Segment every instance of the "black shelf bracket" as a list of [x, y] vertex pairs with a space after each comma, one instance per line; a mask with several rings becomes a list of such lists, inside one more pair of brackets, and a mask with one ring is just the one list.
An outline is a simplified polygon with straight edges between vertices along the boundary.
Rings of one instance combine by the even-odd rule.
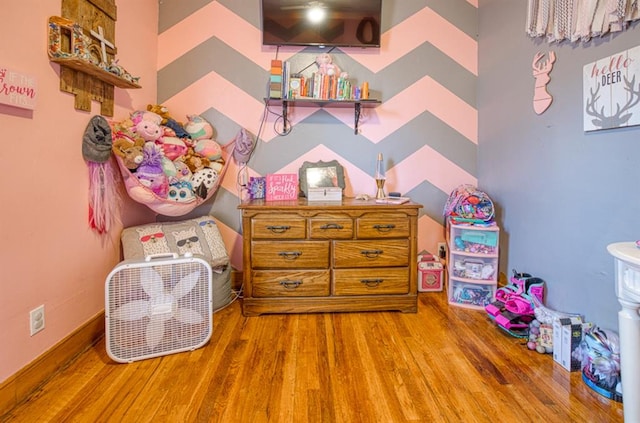
[[358, 102], [354, 104], [354, 114], [355, 112], [354, 121], [354, 134], [358, 136], [359, 128], [359, 122], [361, 114], [361, 104], [362, 103]]
[[283, 134], [287, 134], [290, 129], [288, 122], [288, 109], [289, 103], [304, 107], [354, 107], [354, 134], [359, 134], [359, 124], [362, 112], [362, 108], [374, 108], [381, 104], [380, 100], [371, 99], [349, 100], [324, 100], [308, 98], [282, 99], [266, 98], [265, 101], [268, 104], [281, 104], [282, 108], [283, 128]]

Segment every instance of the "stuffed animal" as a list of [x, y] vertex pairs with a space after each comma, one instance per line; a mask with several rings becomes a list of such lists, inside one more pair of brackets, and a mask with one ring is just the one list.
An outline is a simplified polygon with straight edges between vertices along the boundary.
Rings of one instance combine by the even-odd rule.
[[187, 182], [191, 180], [192, 176], [192, 172], [187, 165], [187, 164], [180, 160], [175, 160], [174, 164], [176, 168], [176, 179], [178, 180]]
[[162, 165], [162, 154], [160, 148], [151, 142], [147, 142], [143, 149], [143, 159], [135, 174], [141, 184], [148, 188], [161, 198], [166, 198], [168, 190], [168, 179], [164, 172]]
[[218, 177], [218, 173], [210, 168], [204, 168], [194, 172], [191, 182], [196, 195], [202, 198], [206, 198], [209, 191], [214, 185]]
[[196, 141], [193, 147], [194, 151], [202, 156], [207, 158], [211, 161], [215, 161], [222, 158], [222, 149], [218, 143], [210, 139], [201, 139]]
[[114, 140], [112, 146], [113, 153], [121, 158], [122, 162], [128, 170], [136, 170], [142, 161], [144, 140], [137, 138], [132, 138], [129, 134], [119, 131], [114, 134]]
[[179, 138], [175, 137], [163, 136], [156, 140], [155, 143], [161, 147], [164, 154], [169, 160], [173, 161], [186, 154], [187, 152], [187, 147], [185, 143]]
[[167, 121], [170, 117], [168, 108], [162, 105], [154, 104], [155, 105], [149, 104], [147, 106], [147, 111], [154, 113], [160, 116], [161, 120], [160, 124], [165, 125]]
[[184, 128], [186, 131], [194, 141], [204, 139], [212, 139], [213, 135], [213, 128], [210, 123], [200, 116], [196, 115], [187, 115], [188, 121], [185, 125]]
[[341, 74], [341, 70], [337, 65], [333, 63], [332, 58], [328, 53], [324, 53], [316, 57], [316, 64], [318, 67], [318, 73], [322, 75], [326, 74], [330, 76], [336, 75], [337, 76]]
[[187, 166], [192, 173], [194, 173], [206, 167], [209, 167], [210, 163], [209, 159], [203, 157], [198, 154], [194, 152], [193, 148], [189, 148], [186, 154], [180, 158]]
[[195, 195], [191, 183], [186, 181], [177, 181], [177, 182], [170, 184], [167, 199], [172, 201], [181, 202], [187, 202], [195, 199]]

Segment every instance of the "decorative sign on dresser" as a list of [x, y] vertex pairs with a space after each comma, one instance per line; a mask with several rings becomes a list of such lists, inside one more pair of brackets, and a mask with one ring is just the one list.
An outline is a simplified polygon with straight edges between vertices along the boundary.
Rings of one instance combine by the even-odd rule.
[[249, 316], [272, 313], [346, 312], [392, 310], [407, 312], [417, 312], [417, 217], [422, 205], [411, 202], [400, 204], [380, 204], [373, 201], [346, 198], [341, 202], [311, 202], [301, 199], [282, 201], [247, 200], [238, 206], [242, 213], [243, 235], [243, 277], [244, 287], [243, 314]]

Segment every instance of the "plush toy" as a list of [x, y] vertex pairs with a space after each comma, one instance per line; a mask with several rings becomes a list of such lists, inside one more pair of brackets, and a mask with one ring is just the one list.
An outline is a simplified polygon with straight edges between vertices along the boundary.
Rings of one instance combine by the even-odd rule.
[[188, 121], [185, 125], [184, 128], [193, 140], [212, 139], [213, 135], [213, 128], [210, 123], [200, 116], [196, 115], [187, 115]]
[[135, 174], [141, 184], [152, 190], [155, 194], [162, 198], [166, 198], [168, 190], [168, 179], [163, 170], [162, 165], [162, 154], [159, 147], [149, 141], [143, 148], [143, 159]]
[[157, 124], [157, 125], [161, 125], [162, 121], [162, 117], [156, 113], [148, 111], [139, 110], [132, 113], [130, 118], [134, 126], [143, 121], [151, 121]]
[[198, 196], [202, 198], [206, 198], [209, 190], [213, 187], [215, 183], [218, 178], [218, 173], [210, 168], [204, 168], [194, 172], [191, 182], [193, 189]]
[[176, 168], [176, 179], [178, 180], [187, 182], [191, 180], [192, 176], [192, 172], [187, 165], [187, 164], [180, 160], [175, 160], [174, 164]]
[[153, 142], [157, 140], [162, 136], [163, 132], [159, 125], [152, 120], [145, 120], [143, 119], [138, 122], [135, 127], [135, 133], [144, 140]]
[[147, 107], [147, 111], [154, 113], [160, 116], [161, 118], [160, 124], [165, 125], [167, 121], [170, 117], [168, 108], [162, 105], [154, 104], [156, 105], [148, 104]]
[[180, 138], [164, 136], [156, 140], [155, 143], [161, 147], [164, 154], [169, 160], [173, 161], [186, 154], [187, 152], [187, 147], [185, 143]]
[[135, 170], [140, 164], [142, 162], [143, 154], [142, 146], [144, 145], [144, 140], [137, 138], [133, 138], [128, 134], [119, 130], [118, 132], [114, 134], [114, 140], [112, 146], [112, 152], [116, 155], [120, 157], [125, 167], [131, 170]]
[[132, 171], [137, 169], [143, 160], [143, 148], [139, 146], [135, 145], [127, 148], [123, 151], [122, 162], [126, 168]]
[[210, 163], [209, 159], [203, 157], [198, 154], [194, 152], [193, 148], [188, 148], [187, 154], [180, 158], [187, 166], [192, 173], [194, 173], [206, 167], [209, 167]]
[[215, 161], [222, 158], [222, 149], [218, 143], [210, 139], [201, 139], [196, 141], [193, 147], [194, 151], [202, 156], [207, 158], [211, 161]]
[[195, 199], [195, 195], [191, 183], [186, 181], [178, 181], [169, 185], [169, 189], [167, 199], [178, 202], [187, 202]]
[[336, 75], [337, 76], [341, 74], [341, 70], [337, 65], [333, 63], [332, 58], [328, 53], [324, 53], [316, 57], [316, 64], [318, 67], [318, 73], [322, 75], [326, 74], [330, 76]]
[[173, 119], [169, 118], [165, 124], [163, 125], [168, 128], [170, 128], [174, 133], [175, 131], [175, 136], [176, 136], [183, 139], [190, 139], [191, 135], [186, 131], [182, 125]]

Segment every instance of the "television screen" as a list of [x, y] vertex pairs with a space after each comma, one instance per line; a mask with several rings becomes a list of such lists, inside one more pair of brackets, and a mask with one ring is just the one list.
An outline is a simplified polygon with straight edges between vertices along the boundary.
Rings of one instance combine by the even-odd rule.
[[294, 0], [262, 0], [262, 32], [264, 45], [332, 46], [345, 47], [380, 47], [381, 0], [328, 0], [316, 1]]

